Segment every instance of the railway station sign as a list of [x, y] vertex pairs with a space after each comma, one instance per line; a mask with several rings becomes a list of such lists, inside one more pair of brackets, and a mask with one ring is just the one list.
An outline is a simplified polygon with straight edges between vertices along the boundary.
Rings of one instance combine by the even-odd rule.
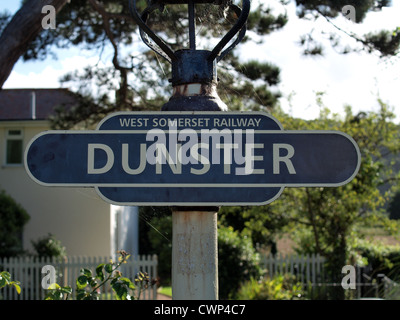
[[278, 198], [285, 187], [335, 187], [343, 185], [352, 180], [357, 173], [360, 165], [360, 153], [357, 145], [351, 137], [339, 131], [285, 131], [275, 118], [260, 112], [121, 112], [110, 115], [100, 122], [96, 130], [86, 131], [46, 131], [33, 138], [25, 151], [25, 168], [34, 181], [44, 186], [94, 187], [100, 196], [108, 202], [120, 205], [178, 205], [191, 206], [220, 205], [256, 205], [267, 204]]

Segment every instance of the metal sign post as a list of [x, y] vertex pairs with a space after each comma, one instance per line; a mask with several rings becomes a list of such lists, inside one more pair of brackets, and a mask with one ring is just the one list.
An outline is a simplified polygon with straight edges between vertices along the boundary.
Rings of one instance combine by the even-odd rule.
[[[226, 111], [227, 107], [219, 98], [216, 90], [217, 82], [216, 63], [239, 43], [245, 35], [246, 29], [245, 25], [250, 11], [250, 0], [242, 0], [242, 9], [232, 4], [228, 5], [234, 10], [239, 18], [230, 31], [226, 34], [212, 51], [196, 50], [195, 23], [195, 4], [220, 5], [221, 1], [209, 0], [157, 0], [140, 17], [136, 7], [136, 0], [131, 2], [131, 12], [141, 29], [143, 41], [153, 49], [154, 47], [143, 34], [145, 33], [156, 43], [164, 56], [172, 65], [172, 84], [174, 92], [169, 102], [162, 107], [162, 111]], [[172, 289], [173, 299], [218, 299], [218, 267], [217, 244], [217, 207], [210, 207], [201, 209], [194, 207], [176, 207], [173, 211], [173, 247], [172, 270]], [[156, 36], [146, 24], [147, 17], [155, 7], [186, 2], [188, 6], [189, 34], [189, 49], [173, 52], [161, 39]], [[224, 51], [222, 50], [235, 35], [238, 35], [236, 41]], [[156, 49], [157, 54], [161, 52]]]

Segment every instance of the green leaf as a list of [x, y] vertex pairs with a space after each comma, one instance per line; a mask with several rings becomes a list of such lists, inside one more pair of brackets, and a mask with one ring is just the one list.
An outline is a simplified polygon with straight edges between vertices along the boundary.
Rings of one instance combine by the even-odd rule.
[[48, 292], [45, 297], [45, 300], [62, 300], [63, 298], [63, 294], [58, 290], [52, 290], [48, 291]]
[[127, 300], [128, 292], [128, 290], [126, 286], [118, 282], [119, 283], [115, 283], [112, 288], [116, 294], [117, 301], [118, 300]]
[[96, 282], [94, 278], [91, 278], [89, 282], [89, 283], [92, 288], [96, 287], [98, 283]]
[[5, 271], [4, 271], [0, 273], [0, 278], [2, 278], [6, 280], [8, 283], [11, 279], [11, 274], [9, 272]]
[[88, 279], [85, 275], [81, 275], [81, 277], [80, 275], [76, 281], [76, 284], [78, 289], [82, 289], [86, 287], [88, 283]]
[[105, 266], [104, 262], [103, 264], [98, 265], [96, 269], [96, 277], [102, 281], [104, 280], [104, 278], [103, 267]]
[[135, 288], [135, 286], [130, 279], [123, 277], [122, 277], [118, 279], [130, 289], [134, 290]]
[[13, 285], [15, 288], [18, 294], [22, 293], [21, 292], [21, 288], [17, 283], [13, 283]]
[[112, 273], [113, 269], [113, 264], [106, 264], [105, 267], [106, 272], [108, 273]]
[[81, 291], [77, 292], [76, 297], [77, 300], [85, 300], [85, 298], [87, 295], [85, 291], [83, 290], [79, 290]]
[[64, 287], [63, 286], [60, 290], [62, 293], [67, 294], [72, 294], [72, 288], [68, 286]]
[[91, 270], [86, 268], [82, 268], [80, 271], [80, 273], [84, 275], [89, 278], [90, 277], [92, 277], [92, 272]]
[[56, 283], [52, 283], [52, 285], [51, 283], [47, 289], [50, 290], [54, 290], [61, 289], [60, 285], [59, 285]]

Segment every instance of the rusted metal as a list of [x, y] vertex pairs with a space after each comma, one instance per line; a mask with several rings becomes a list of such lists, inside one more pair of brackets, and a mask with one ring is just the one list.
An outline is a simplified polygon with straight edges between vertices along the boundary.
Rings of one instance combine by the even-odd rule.
[[162, 106], [162, 111], [227, 111], [228, 109], [227, 105], [222, 101], [218, 95], [216, 88], [216, 84], [207, 84], [193, 83], [191, 84], [186, 84], [173, 87], [173, 94], [167, 103]]
[[217, 91], [217, 78], [216, 65], [215, 61], [211, 62], [207, 60], [210, 52], [206, 50], [180, 50], [176, 52], [177, 60], [172, 66], [172, 77], [171, 81], [173, 86], [173, 94], [168, 102], [162, 108], [163, 111], [228, 111], [227, 105], [219, 98]]

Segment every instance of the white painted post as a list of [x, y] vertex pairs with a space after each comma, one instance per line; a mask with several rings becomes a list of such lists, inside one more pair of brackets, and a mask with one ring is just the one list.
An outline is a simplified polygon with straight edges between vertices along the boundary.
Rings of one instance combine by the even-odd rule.
[[175, 300], [218, 300], [218, 262], [217, 239], [217, 213], [210, 211], [173, 211], [172, 269], [172, 298]]

